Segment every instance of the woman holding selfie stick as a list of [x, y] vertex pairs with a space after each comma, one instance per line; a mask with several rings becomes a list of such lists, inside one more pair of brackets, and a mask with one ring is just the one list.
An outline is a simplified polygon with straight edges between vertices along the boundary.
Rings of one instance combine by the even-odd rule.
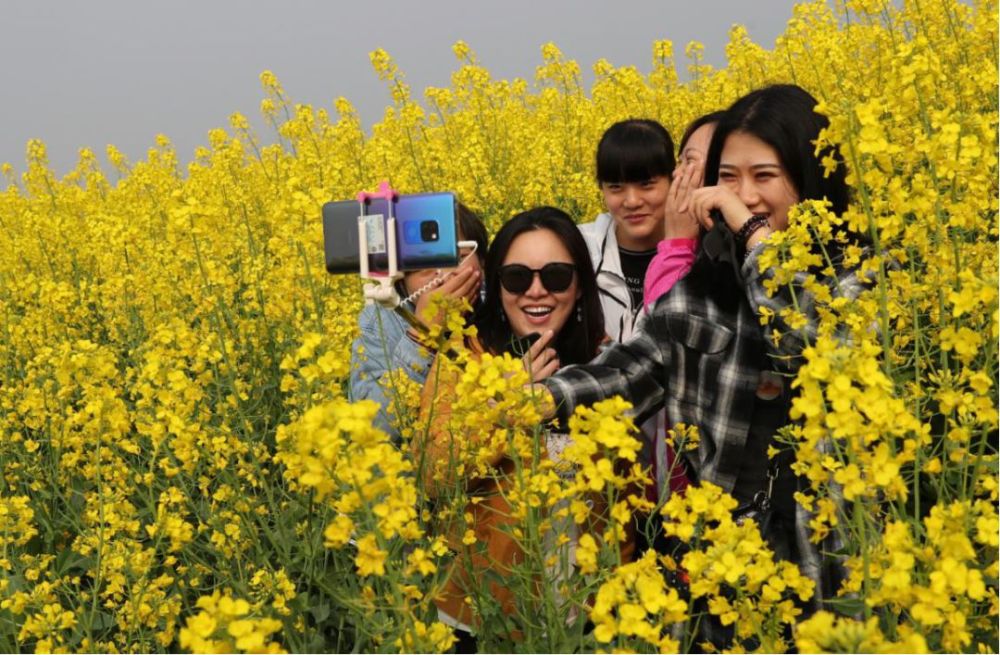
[[[549, 415], [564, 423], [577, 407], [619, 394], [633, 403], [638, 421], [666, 407], [670, 422], [697, 426], [701, 436], [699, 452], [687, 454], [689, 467], [699, 481], [717, 484], [738, 499], [741, 514], [767, 516], [765, 534], [778, 556], [795, 561], [817, 582], [816, 601], [823, 601], [837, 586], [826, 576], [817, 545], [809, 543], [806, 512], [793, 501], [796, 482], [787, 453], [769, 461], [768, 451], [777, 430], [788, 422], [791, 396], [786, 379], [797, 370], [805, 344], [815, 333], [817, 319], [812, 296], [801, 290], [796, 308], [806, 316], [808, 325], [798, 330], [784, 324], [782, 310], [793, 305], [786, 287], [770, 297], [764, 287], [774, 272], [759, 270], [758, 261], [766, 237], [787, 227], [790, 207], [804, 199], [827, 200], [838, 215], [847, 208], [848, 192], [842, 164], [826, 176], [814, 143], [828, 120], [814, 111], [817, 100], [796, 85], [773, 85], [746, 95], [729, 108], [719, 121], [706, 159], [705, 186], [692, 192], [689, 209], [711, 236], [735, 247], [736, 256], [726, 248], [706, 250], [706, 236], [691, 272], [655, 303], [648, 319], [633, 340], [610, 347], [588, 365], [569, 367], [543, 381], [538, 390], [546, 389]], [[838, 270], [837, 275], [820, 279], [835, 296], [852, 297], [862, 290], [862, 282], [853, 272]], [[778, 328], [785, 333], [778, 343], [766, 335], [759, 319], [765, 311], [776, 319], [767, 329]]]
[[[497, 232], [485, 261], [485, 297], [473, 319], [479, 335], [467, 341], [471, 353], [524, 355], [525, 365], [534, 380], [541, 380], [564, 365], [591, 361], [604, 337], [604, 324], [594, 276], [586, 246], [573, 220], [558, 208], [540, 207], [514, 216]], [[515, 600], [507, 589], [493, 581], [485, 585], [481, 574], [490, 571], [500, 575], [523, 555], [509, 528], [515, 524], [504, 491], [517, 463], [501, 451], [489, 461], [496, 474], [483, 478], [465, 477], [472, 474], [456, 471], [452, 456], [459, 439], [463, 447], [474, 447], [491, 432], [490, 425], [453, 434], [447, 428], [460, 371], [435, 364], [424, 388], [421, 417], [429, 424], [426, 436], [416, 435], [412, 441], [414, 461], [421, 470], [427, 495], [435, 499], [461, 486], [479, 501], [466, 506], [477, 543], [485, 544], [486, 554], [474, 552], [459, 558], [438, 603], [443, 620], [459, 629], [460, 648], [466, 648], [474, 625], [472, 608], [465, 602], [466, 595], [487, 594], [498, 600], [506, 615], [514, 614]], [[550, 459], [556, 458], [568, 442], [568, 436], [547, 431], [542, 449]], [[458, 553], [468, 550], [460, 535], [449, 534], [449, 540]], [[538, 340], [528, 346], [533, 335]]]
[[[391, 418], [388, 412], [391, 402], [398, 397], [397, 387], [404, 377], [421, 384], [426, 380], [432, 357], [421, 344], [410, 326], [397, 314], [377, 304], [368, 304], [359, 313], [359, 335], [352, 345], [350, 388], [351, 401], [370, 399], [382, 406], [373, 423], [392, 437], [395, 443], [399, 443], [400, 435], [396, 425], [400, 417]], [[459, 202], [457, 214], [459, 240], [475, 241], [477, 245], [475, 257], [462, 252], [463, 262], [454, 270], [424, 270], [407, 272], [396, 288], [402, 298], [417, 297], [412, 301], [404, 301], [403, 306], [422, 320], [430, 294], [418, 292], [426, 287], [446, 295], [467, 299], [474, 308], [479, 302], [483, 266], [488, 241], [485, 227], [479, 217]], [[396, 413], [409, 409], [415, 413], [417, 408], [400, 408], [397, 402]]]

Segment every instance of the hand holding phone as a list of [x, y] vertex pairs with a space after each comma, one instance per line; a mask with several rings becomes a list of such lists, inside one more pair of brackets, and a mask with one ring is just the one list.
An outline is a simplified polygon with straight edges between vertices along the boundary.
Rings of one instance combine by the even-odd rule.
[[[442, 312], [428, 318], [426, 310], [432, 297], [441, 294], [454, 297], [467, 299], [471, 304], [478, 292], [481, 275], [478, 266], [464, 265], [447, 274], [441, 274], [444, 279], [429, 290], [419, 295], [415, 302], [415, 313], [418, 318], [429, 327], [443, 322], [444, 318]], [[413, 283], [420, 286], [420, 281], [424, 276], [423, 272], [413, 273]], [[433, 281], [433, 276], [439, 271], [427, 271], [427, 276]]]
[[548, 346], [553, 342], [555, 332], [547, 330], [540, 336], [536, 333], [520, 338], [525, 340], [537, 339], [530, 346], [523, 358], [524, 367], [533, 383], [544, 379], [556, 372], [560, 367], [560, 362], [556, 350]]

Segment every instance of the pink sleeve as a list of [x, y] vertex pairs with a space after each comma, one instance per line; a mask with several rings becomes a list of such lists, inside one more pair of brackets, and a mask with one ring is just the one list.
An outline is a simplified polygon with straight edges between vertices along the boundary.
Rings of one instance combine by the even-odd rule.
[[698, 239], [677, 238], [661, 240], [657, 246], [657, 252], [649, 264], [644, 281], [644, 306], [647, 310], [681, 278], [689, 271], [695, 258], [698, 244]]

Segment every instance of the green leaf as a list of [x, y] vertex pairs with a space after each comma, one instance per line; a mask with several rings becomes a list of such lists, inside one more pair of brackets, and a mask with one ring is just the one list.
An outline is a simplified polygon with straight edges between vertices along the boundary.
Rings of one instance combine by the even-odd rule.
[[323, 622], [330, 616], [331, 610], [330, 606], [325, 603], [311, 607], [309, 610], [310, 613], [318, 624]]

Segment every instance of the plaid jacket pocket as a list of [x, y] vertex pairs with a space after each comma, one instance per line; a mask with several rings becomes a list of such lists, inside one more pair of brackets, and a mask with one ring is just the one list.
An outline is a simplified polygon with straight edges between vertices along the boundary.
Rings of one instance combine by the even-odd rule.
[[694, 314], [683, 314], [672, 312], [666, 318], [668, 330], [673, 338], [688, 348], [706, 354], [718, 354], [725, 350], [734, 337], [734, 331], [705, 317]]
[[725, 326], [698, 315], [671, 312], [665, 316], [666, 327], [674, 343], [675, 365], [665, 372], [669, 379], [668, 387], [679, 401], [707, 408], [714, 402], [719, 381], [718, 376], [727, 351], [734, 338], [734, 331]]

